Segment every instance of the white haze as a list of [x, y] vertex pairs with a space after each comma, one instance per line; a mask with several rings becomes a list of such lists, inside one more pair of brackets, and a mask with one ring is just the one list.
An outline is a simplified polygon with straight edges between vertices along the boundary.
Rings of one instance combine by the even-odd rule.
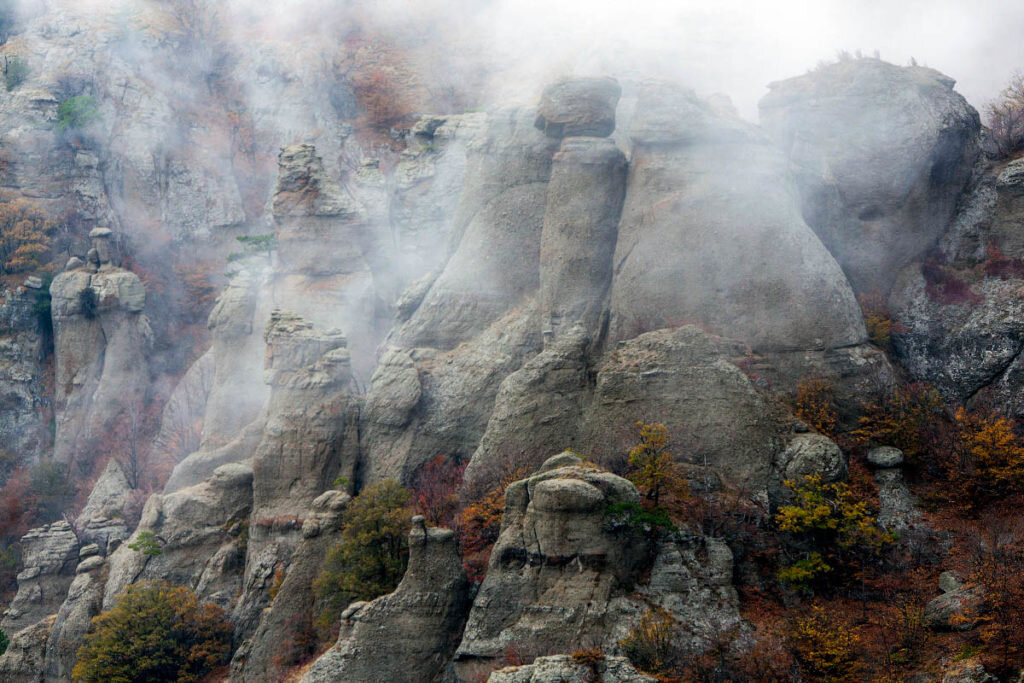
[[[841, 50], [879, 56], [898, 65], [914, 59], [957, 79], [957, 88], [979, 110], [1001, 92], [1015, 70], [1024, 68], [1024, 3], [1007, 0], [837, 0], [756, 2], [747, 0], [378, 0], [369, 4], [378, 23], [409, 35], [419, 26], [474, 59], [482, 60], [493, 74], [485, 101], [534, 98], [539, 85], [553, 75], [607, 73], [625, 80], [649, 75], [675, 77], [703, 94], [727, 93], [745, 117], [756, 120], [756, 104], [771, 81], [802, 74]], [[339, 16], [355, 3], [335, 0], [228, 0], [239, 16], [268, 15], [283, 35], [341, 30], [345, 22]]]

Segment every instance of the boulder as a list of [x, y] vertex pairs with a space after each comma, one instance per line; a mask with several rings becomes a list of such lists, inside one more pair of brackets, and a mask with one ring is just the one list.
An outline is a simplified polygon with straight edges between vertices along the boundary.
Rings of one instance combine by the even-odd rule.
[[615, 114], [622, 88], [615, 79], [608, 77], [572, 77], [557, 81], [546, 86], [542, 93], [534, 125], [548, 136], [555, 138], [564, 138], [581, 136], [604, 137], [611, 135], [615, 128]]
[[978, 622], [984, 607], [984, 598], [981, 588], [976, 585], [963, 585], [958, 588], [946, 592], [928, 602], [925, 607], [924, 616], [925, 623], [934, 630], [947, 631], [966, 631], [972, 629]]
[[838, 445], [832, 439], [820, 434], [808, 433], [795, 435], [778, 457], [776, 465], [782, 480], [798, 479], [811, 475], [820, 475], [822, 482], [828, 483], [846, 480], [849, 473], [846, 459]]
[[760, 119], [791, 162], [800, 188], [804, 217], [844, 269], [856, 291], [888, 291], [900, 269], [930, 248], [950, 222], [979, 152], [977, 139], [980, 128], [979, 114], [953, 88], [955, 81], [934, 70], [919, 66], [900, 67], [875, 59], [847, 59], [792, 79], [769, 84], [770, 93], [760, 101]]
[[882, 446], [869, 449], [867, 456], [867, 462], [873, 467], [881, 469], [898, 467], [904, 463], [904, 454], [900, 449], [889, 446]]
[[96, 570], [104, 564], [103, 558], [94, 556], [81, 563], [76, 571], [77, 575], [68, 590], [66, 598], [58, 611], [46, 643], [45, 656], [45, 667], [47, 680], [64, 681], [71, 680], [72, 669], [77, 661], [77, 652], [90, 626], [90, 620], [101, 612], [104, 582]]

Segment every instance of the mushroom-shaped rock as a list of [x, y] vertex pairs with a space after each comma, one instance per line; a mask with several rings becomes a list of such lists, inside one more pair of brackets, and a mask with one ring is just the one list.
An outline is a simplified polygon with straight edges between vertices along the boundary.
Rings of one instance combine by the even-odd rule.
[[535, 125], [547, 135], [556, 138], [581, 136], [604, 137], [611, 135], [615, 128], [615, 112], [621, 93], [621, 88], [615, 79], [607, 77], [575, 77], [561, 80], [547, 86], [542, 94]]
[[872, 466], [880, 469], [897, 467], [903, 464], [904, 460], [904, 454], [900, 449], [889, 446], [881, 446], [869, 450], [867, 457], [867, 462]]

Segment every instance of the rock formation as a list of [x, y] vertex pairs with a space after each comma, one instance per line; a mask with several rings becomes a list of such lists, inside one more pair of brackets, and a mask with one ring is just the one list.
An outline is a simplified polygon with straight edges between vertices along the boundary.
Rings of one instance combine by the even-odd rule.
[[137, 439], [142, 404], [149, 381], [147, 354], [152, 334], [147, 317], [142, 313], [146, 299], [146, 292], [138, 276], [111, 263], [109, 241], [111, 231], [104, 228], [93, 229], [89, 264], [58, 274], [51, 285], [52, 309], [56, 365], [55, 400], [57, 427], [53, 454], [58, 462], [77, 465], [86, 473], [104, 441]]
[[422, 517], [415, 517], [409, 537], [409, 563], [404, 577], [394, 592], [371, 601], [354, 603], [343, 613], [341, 632], [337, 643], [317, 660], [301, 680], [305, 683], [325, 683], [331, 681], [371, 682], [384, 679], [404, 683], [433, 679], [444, 668], [456, 646], [469, 608], [469, 586], [456, 549], [453, 531], [426, 527]]
[[769, 84], [770, 92], [760, 103], [761, 122], [788, 156], [800, 188], [804, 217], [835, 257], [858, 292], [888, 291], [901, 267], [919, 257], [936, 242], [951, 219], [978, 155], [979, 116], [953, 88], [955, 80], [927, 67], [900, 67], [875, 59], [847, 59], [792, 79]]

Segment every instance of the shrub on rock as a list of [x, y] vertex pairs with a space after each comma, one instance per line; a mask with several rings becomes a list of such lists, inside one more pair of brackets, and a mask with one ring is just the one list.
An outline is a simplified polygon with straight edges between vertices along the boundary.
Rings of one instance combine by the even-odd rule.
[[229, 656], [232, 628], [223, 609], [213, 604], [201, 604], [192, 589], [157, 580], [130, 585], [120, 597], [116, 607], [95, 617], [78, 655], [78, 661], [73, 670], [73, 680], [86, 682], [117, 681], [128, 683], [155, 681], [177, 681], [182, 683], [199, 681], [213, 669], [223, 664]]

